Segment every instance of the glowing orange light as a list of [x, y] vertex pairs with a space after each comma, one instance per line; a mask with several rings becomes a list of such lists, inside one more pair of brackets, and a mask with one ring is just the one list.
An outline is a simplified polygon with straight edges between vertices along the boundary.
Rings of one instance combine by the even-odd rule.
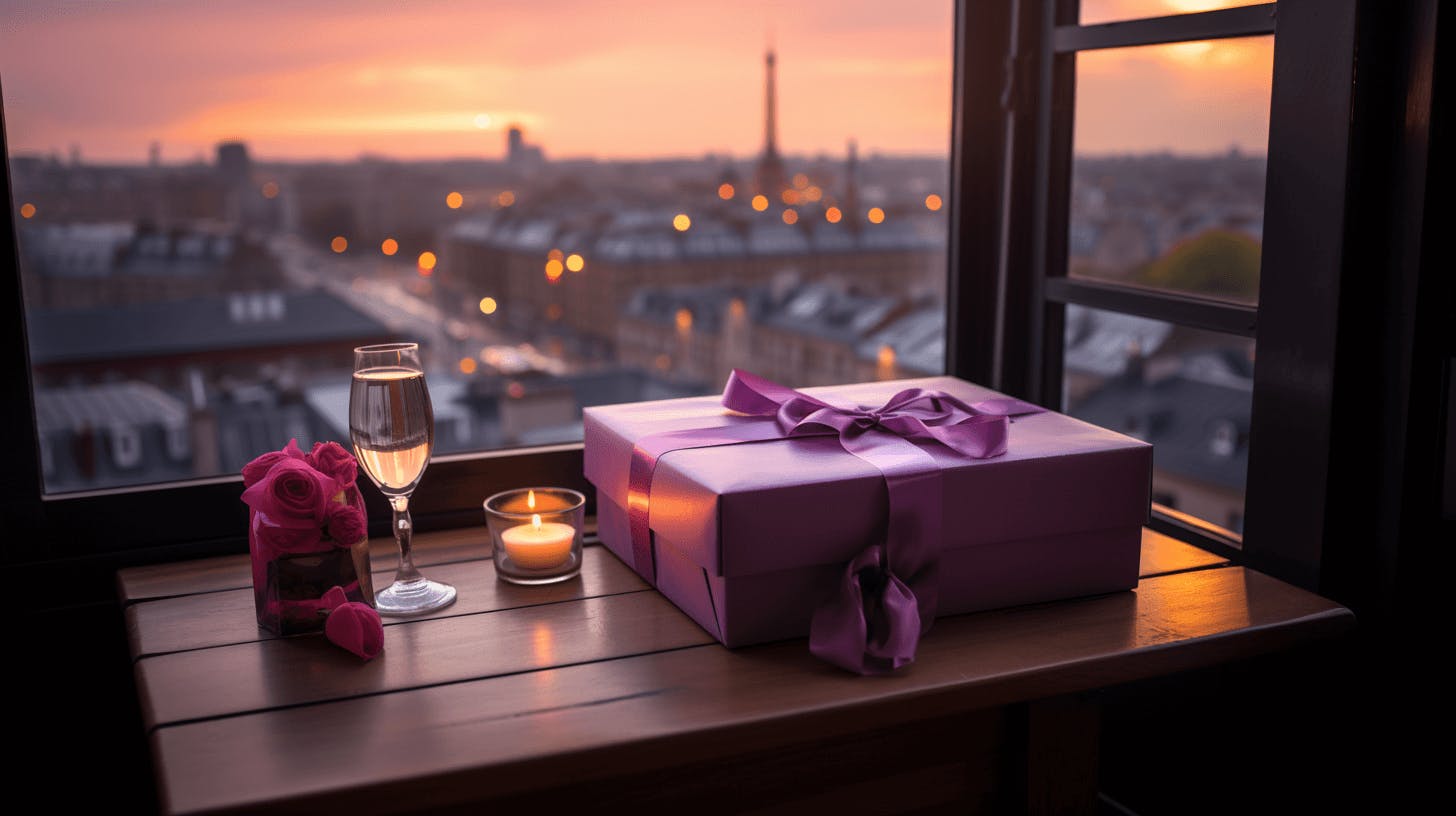
[[672, 361], [670, 356], [664, 353], [657, 355], [654, 359], [654, 367], [661, 371], [666, 371], [670, 369], [672, 364]]
[[887, 369], [894, 367], [896, 360], [896, 354], [894, 348], [887, 344], [881, 346], [877, 353], [877, 362], [879, 367]]
[[693, 315], [687, 308], [679, 308], [675, 315], [675, 324], [679, 332], [685, 333], [691, 330], [693, 323]]
[[896, 353], [892, 346], [886, 344], [879, 347], [876, 357], [877, 363], [876, 377], [880, 380], [892, 379], [897, 376], [896, 367]]
[[802, 173], [797, 173], [792, 178], [793, 185], [797, 188], [802, 189], [808, 186], [809, 180], [806, 174]]
[[279, 193], [279, 186], [276, 182], [268, 181], [262, 185], [261, 191], [263, 196], [267, 199], [271, 199], [276, 198]]
[[733, 185], [725, 182], [718, 187], [717, 193], [721, 200], [729, 200], [733, 198], [735, 194], [735, 189]]
[[468, 375], [475, 373], [477, 369], [477, 364], [474, 358], [470, 357], [464, 357], [459, 360], [458, 366], [461, 373]]
[[803, 197], [810, 202], [819, 202], [824, 194], [821, 188], [817, 186], [809, 186], [803, 193]]
[[425, 251], [420, 254], [418, 258], [417, 263], [420, 272], [426, 276], [435, 269], [438, 261], [437, 257], [433, 252]]
[[497, 301], [492, 297], [487, 296], [482, 298], [479, 302], [479, 310], [484, 314], [489, 315], [495, 313], [498, 307]]
[[514, 193], [508, 189], [499, 193], [497, 197], [497, 203], [502, 207], [510, 207], [515, 203], [516, 197]]
[[555, 283], [559, 281], [562, 276], [564, 270], [564, 266], [561, 260], [555, 259], [550, 259], [545, 265], [545, 275], [549, 283]]
[[832, 224], [839, 223], [842, 218], [842, 211], [838, 208], [832, 206], [826, 209], [825, 214], [826, 221]]
[[553, 303], [548, 306], [546, 313], [548, 320], [553, 321], [558, 321], [562, 317], [563, 311], [562, 307], [558, 304]]
[[885, 219], [885, 213], [880, 207], [873, 207], [868, 211], [867, 216], [868, 220], [874, 224], [881, 224]]
[[399, 246], [397, 241], [392, 238], [386, 238], [381, 245], [381, 250], [384, 255], [389, 256], [393, 256], [398, 252]]
[[508, 396], [514, 399], [519, 399], [523, 397], [525, 393], [525, 389], [523, 384], [517, 381], [511, 381], [507, 387], [507, 392]]
[[550, 249], [547, 254], [548, 260], [561, 261], [564, 259], [564, 253], [559, 248]]
[[34, 217], [37, 211], [35, 205], [29, 202], [22, 204], [19, 211], [22, 218], [29, 219]]
[[790, 225], [797, 223], [798, 219], [798, 214], [796, 210], [790, 209], [785, 209], [781, 216], [784, 223]]
[[335, 236], [330, 243], [330, 247], [333, 252], [340, 254], [346, 251], [348, 247], [348, 240], [343, 236]]
[[925, 199], [925, 205], [928, 210], [933, 211], [939, 211], [943, 205], [943, 202], [940, 196], [935, 194], [929, 194]]
[[446, 203], [448, 208], [453, 209], [459, 209], [463, 204], [463, 195], [458, 192], [449, 192], [446, 197]]
[[528, 502], [527, 500], [528, 509], [532, 510], [536, 510], [536, 502], [533, 489], [529, 489], [528, 492]]
[[794, 205], [800, 203], [800, 195], [797, 191], [790, 189], [782, 191], [781, 199], [785, 205]]
[[754, 196], [751, 200], [751, 205], [754, 210], [762, 212], [768, 208], [769, 204], [767, 197], [760, 194]]
[[583, 270], [585, 265], [584, 258], [579, 254], [574, 253], [567, 256], [565, 260], [565, 265], [568, 271], [575, 273]]
[[691, 220], [686, 214], [680, 213], [673, 217], [673, 227], [680, 232], [685, 232], [691, 227]]
[[729, 315], [734, 319], [741, 319], [745, 317], [746, 313], [746, 306], [743, 300], [739, 298], [734, 298], [729, 305]]

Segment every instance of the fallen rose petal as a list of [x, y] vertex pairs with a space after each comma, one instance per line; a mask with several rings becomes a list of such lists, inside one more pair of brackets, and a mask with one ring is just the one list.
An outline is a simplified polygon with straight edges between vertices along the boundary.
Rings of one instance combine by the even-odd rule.
[[344, 604], [349, 602], [345, 590], [341, 587], [336, 585], [328, 590], [321, 598], [326, 608], [332, 610]]
[[383, 629], [381, 616], [366, 604], [358, 602], [347, 602], [338, 606], [329, 614], [325, 624], [325, 635], [333, 643], [366, 660], [372, 659], [383, 650]]

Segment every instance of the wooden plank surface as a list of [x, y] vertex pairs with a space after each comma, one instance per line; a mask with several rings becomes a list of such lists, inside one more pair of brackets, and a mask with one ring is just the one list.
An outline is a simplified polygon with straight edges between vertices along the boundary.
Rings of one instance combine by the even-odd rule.
[[[800, 640], [729, 652], [716, 644], [607, 660], [616, 641], [652, 630], [638, 646], [689, 641], [672, 622], [693, 626], [665, 605], [633, 611], [620, 608], [657, 594], [641, 593], [392, 627], [386, 659], [373, 666], [344, 665], [344, 657], [294, 639], [145, 659], [140, 666], [234, 649], [252, 657], [224, 663], [175, 664], [148, 684], [149, 696], [164, 705], [162, 722], [221, 711], [218, 707], [175, 701], [251, 695], [250, 702], [228, 702], [229, 710], [360, 693], [370, 696], [163, 727], [152, 734], [165, 802], [175, 812], [287, 802], [290, 809], [344, 808], [380, 813], [403, 803], [423, 807], [511, 793], [685, 763], [913, 720], [1101, 687], [1224, 662], [1342, 631], [1352, 623], [1350, 613], [1332, 602], [1252, 571], [1230, 566], [1145, 579], [1138, 591], [943, 619], [922, 642], [918, 664], [896, 676], [870, 679], [851, 676], [815, 661]], [[470, 672], [484, 679], [371, 695], [397, 678], [409, 685]], [[276, 671], [270, 688], [255, 670], [266, 663]], [[461, 628], [461, 623], [493, 620], [500, 625]], [[451, 627], [455, 632], [425, 641], [429, 632]], [[215, 680], [227, 685], [197, 691]], [[400, 636], [411, 629], [419, 643]]]
[[[251, 587], [167, 598], [131, 604], [124, 612], [133, 658], [277, 638], [257, 626]], [[458, 591], [457, 603], [428, 615], [407, 620], [417, 621], [433, 617], [448, 617], [648, 589], [648, 585], [601, 546], [584, 548], [582, 575], [570, 581], [538, 587], [525, 587], [497, 580], [492, 560], [475, 560], [436, 565], [426, 570], [428, 576], [454, 585]], [[385, 586], [393, 578], [393, 563], [388, 570], [374, 572], [376, 588]], [[386, 626], [403, 622], [397, 618], [385, 618]]]
[[[248, 555], [235, 555], [126, 568], [118, 571], [118, 592], [123, 605], [145, 600], [251, 587], [252, 582], [250, 559]], [[489, 557], [490, 551], [488, 531], [483, 526], [419, 533], [414, 536], [414, 557], [418, 567]], [[392, 573], [397, 564], [397, 545], [393, 538], [381, 537], [370, 540], [371, 559], [374, 569]]]
[[1226, 558], [1148, 528], [1143, 528], [1139, 576], [1144, 578], [1194, 569], [1206, 568], [1229, 563]]
[[[209, 592], [251, 587], [250, 561], [245, 554], [128, 568], [118, 571], [118, 591], [123, 604]], [[481, 526], [415, 534], [416, 562], [420, 567], [489, 557], [488, 532]], [[1144, 527], [1143, 535], [1141, 576], [1146, 576], [1224, 563], [1225, 559]], [[377, 571], [392, 573], [397, 562], [396, 546], [392, 538], [371, 539], [371, 558]], [[593, 522], [588, 524], [588, 534], [596, 529]]]
[[712, 638], [655, 591], [629, 593], [455, 617], [409, 621], [385, 628], [385, 648], [378, 658], [365, 662], [318, 637], [281, 638], [142, 658], [135, 666], [146, 726], [332, 700], [679, 648], [711, 642]]

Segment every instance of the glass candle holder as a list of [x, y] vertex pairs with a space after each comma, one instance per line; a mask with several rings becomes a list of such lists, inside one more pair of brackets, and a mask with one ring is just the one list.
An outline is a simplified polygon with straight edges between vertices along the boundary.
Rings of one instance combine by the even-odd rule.
[[582, 561], [582, 531], [585, 497], [577, 491], [562, 488], [536, 487], [501, 492], [485, 500], [484, 509], [492, 541], [494, 563], [498, 578], [509, 582], [528, 585], [553, 583], [570, 579], [579, 573]]

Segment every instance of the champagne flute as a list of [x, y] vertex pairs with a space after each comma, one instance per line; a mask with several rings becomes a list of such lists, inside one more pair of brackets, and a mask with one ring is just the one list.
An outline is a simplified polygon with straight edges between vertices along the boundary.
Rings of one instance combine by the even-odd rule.
[[399, 567], [393, 583], [375, 595], [376, 608], [381, 615], [404, 616], [427, 612], [446, 606], [456, 599], [455, 587], [424, 578], [413, 564], [411, 546], [412, 522], [407, 504], [424, 471], [432, 451], [434, 434], [433, 411], [416, 343], [394, 343], [356, 348], [349, 409], [351, 441], [360, 466], [389, 501], [393, 509], [393, 529], [400, 549]]

